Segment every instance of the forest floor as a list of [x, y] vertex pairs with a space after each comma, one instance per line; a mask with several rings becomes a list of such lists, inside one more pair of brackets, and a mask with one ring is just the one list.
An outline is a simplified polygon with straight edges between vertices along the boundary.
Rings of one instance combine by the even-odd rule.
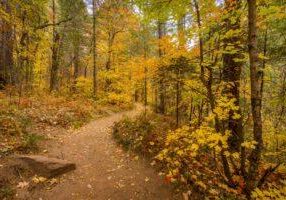
[[175, 193], [169, 184], [165, 183], [162, 177], [151, 167], [149, 163], [135, 155], [125, 151], [113, 141], [111, 128], [114, 123], [120, 120], [125, 116], [134, 117], [142, 111], [142, 107], [136, 106], [135, 110], [118, 113], [94, 121], [73, 132], [64, 132], [55, 140], [48, 141], [44, 145], [45, 151], [45, 155], [64, 159], [76, 163], [77, 169], [74, 171], [64, 175], [54, 181], [55, 184], [38, 186], [29, 191], [18, 191], [16, 199], [65, 200], [89, 200], [87, 199], [112, 200], [142, 200], [156, 200], [181, 199], [181, 195]]

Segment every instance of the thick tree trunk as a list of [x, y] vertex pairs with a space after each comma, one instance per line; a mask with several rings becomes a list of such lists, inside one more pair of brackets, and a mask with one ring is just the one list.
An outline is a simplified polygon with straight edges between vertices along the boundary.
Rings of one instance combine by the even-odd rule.
[[[105, 66], [107, 72], [109, 72], [112, 68], [112, 56], [113, 50], [112, 50], [115, 39], [117, 32], [116, 32], [113, 30], [111, 30], [108, 34], [108, 41], [106, 42], [108, 42], [107, 46], [108, 44], [107, 60]], [[109, 78], [108, 76], [105, 82], [105, 90], [107, 93], [110, 89], [110, 85], [112, 84], [112, 82]]]
[[[11, 24], [3, 18], [1, 19], [0, 20], [0, 40], [1, 38], [0, 45], [0, 88], [5, 86], [7, 84], [13, 84], [15, 83], [15, 79], [14, 62], [13, 55], [14, 43], [13, 28]], [[8, 15], [11, 13], [11, 9], [8, 0], [0, 0], [0, 4], [3, 9]]]
[[[159, 77], [158, 93], [159, 97], [158, 112], [161, 114], [165, 114], [165, 91], [164, 78], [164, 74], [161, 69], [159, 73]], [[161, 40], [163, 38], [164, 34], [164, 23], [158, 21], [158, 39]], [[160, 59], [163, 55], [163, 51], [161, 46], [159, 43], [158, 53]]]
[[50, 86], [50, 92], [51, 92], [57, 89], [58, 85], [58, 76], [59, 64], [58, 55], [60, 38], [59, 33], [55, 33], [57, 32], [53, 33], [55, 34], [53, 41], [52, 52], [52, 64], [51, 69]]
[[58, 74], [59, 62], [58, 57], [60, 40], [60, 36], [56, 29], [56, 9], [55, 0], [53, 0], [52, 3], [53, 17], [52, 15], [53, 25], [53, 34], [52, 53], [52, 62], [50, 80], [50, 92], [51, 92], [57, 89], [58, 81]]
[[249, 160], [250, 161], [249, 168], [247, 176], [246, 185], [247, 194], [250, 196], [251, 191], [256, 188], [256, 178], [258, 174], [258, 169], [261, 158], [262, 148], [263, 150], [262, 126], [261, 108], [262, 106], [262, 95], [261, 84], [263, 72], [259, 68], [258, 63], [259, 63], [257, 47], [257, 26], [256, 28], [257, 20], [257, 9], [256, 0], [248, 0], [248, 15], [249, 25], [248, 36], [249, 50], [250, 68], [251, 90], [251, 101], [253, 124], [253, 138], [256, 143], [255, 148], [251, 153]]
[[[242, 50], [240, 46], [241, 42], [241, 36], [237, 33], [224, 39], [223, 42], [224, 42], [223, 65], [222, 79], [224, 86], [222, 95], [226, 97], [230, 100], [235, 98], [235, 106], [239, 107], [237, 111], [230, 110], [229, 117], [228, 121], [224, 122], [225, 128], [231, 131], [231, 135], [228, 142], [231, 151], [239, 152], [241, 144], [243, 141], [242, 118], [240, 117], [234, 119], [234, 113], [241, 115], [240, 104], [240, 90], [239, 92], [240, 84], [240, 79], [242, 66], [242, 62], [237, 60], [243, 58]], [[240, 8], [240, 0], [232, 1], [234, 0], [226, 0], [225, 3], [225, 10], [230, 17], [225, 18], [225, 32], [233, 31], [234, 33], [240, 29], [240, 17], [237, 12]], [[231, 50], [227, 51], [228, 47], [235, 50]]]

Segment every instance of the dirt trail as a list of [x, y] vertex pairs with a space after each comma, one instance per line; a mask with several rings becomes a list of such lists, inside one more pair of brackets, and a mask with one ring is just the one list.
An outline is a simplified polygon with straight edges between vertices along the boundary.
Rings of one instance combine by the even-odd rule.
[[118, 121], [125, 116], [133, 117], [142, 111], [138, 106], [135, 110], [116, 114], [92, 122], [80, 129], [72, 133], [66, 134], [62, 137], [61, 141], [48, 148], [48, 155], [51, 156], [65, 159], [76, 163], [78, 169], [73, 172], [67, 174], [62, 177], [57, 185], [49, 190], [45, 188], [39, 190], [35, 190], [29, 199], [56, 200], [132, 200], [158, 200], [176, 199], [172, 193], [172, 189], [163, 181], [151, 167], [150, 164], [143, 161], [134, 159], [134, 155], [130, 155], [122, 150], [114, 141], [111, 134], [111, 128], [114, 122]]

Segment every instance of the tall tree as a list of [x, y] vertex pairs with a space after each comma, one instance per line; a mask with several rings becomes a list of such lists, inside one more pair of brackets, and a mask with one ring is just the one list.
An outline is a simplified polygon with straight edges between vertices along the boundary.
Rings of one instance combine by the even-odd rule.
[[257, 5], [256, 0], [248, 0], [248, 37], [250, 68], [251, 94], [251, 105], [253, 124], [253, 136], [255, 143], [256, 141], [255, 147], [252, 151], [249, 158], [250, 163], [248, 172], [247, 177], [247, 192], [250, 196], [250, 192], [256, 187], [256, 183], [255, 183], [257, 176], [259, 164], [260, 163], [263, 146], [262, 119], [261, 113], [262, 105], [262, 95], [261, 84], [263, 72], [259, 66], [259, 62], [257, 44]]
[[[222, 80], [224, 85], [223, 94], [221, 94], [230, 100], [228, 101], [235, 100], [234, 104], [237, 108], [237, 110], [230, 110], [228, 119], [225, 123], [226, 123], [226, 128], [231, 131], [231, 135], [229, 138], [229, 146], [233, 151], [240, 152], [240, 145], [243, 141], [242, 119], [241, 115], [240, 104], [240, 80], [243, 62], [243, 51], [242, 47], [240, 23], [241, 23], [240, 11], [241, 7], [241, 0], [225, 0], [225, 8], [226, 16], [230, 16], [225, 18], [224, 25], [225, 30], [223, 42], [224, 44], [223, 63]], [[240, 117], [235, 117], [235, 113]]]
[[14, 34], [13, 27], [10, 20], [13, 19], [8, 17], [11, 16], [11, 6], [9, 0], [2, 0], [0, 1], [1, 11], [7, 14], [8, 18], [1, 17], [0, 20], [0, 28], [1, 26], [0, 32], [0, 87], [2, 87], [1, 85], [4, 85], [8, 83], [15, 83], [14, 64], [13, 52], [14, 48]]
[[92, 0], [93, 19], [93, 31], [92, 36], [93, 40], [92, 44], [93, 44], [92, 48], [93, 56], [93, 94], [95, 98], [97, 95], [98, 86], [97, 81], [97, 66], [96, 62], [97, 58], [97, 53], [96, 48], [97, 50], [97, 45], [96, 27], [96, 23], [97, 17], [96, 12], [97, 14], [96, 8], [97, 10], [96, 2], [97, 4], [96, 0]]
[[52, 60], [50, 78], [50, 92], [51, 92], [57, 89], [58, 85], [57, 86], [58, 79], [59, 61], [59, 56], [58, 58], [59, 51], [60, 39], [60, 35], [57, 30], [56, 24], [57, 14], [56, 4], [56, 0], [52, 0], [52, 40]]
[[[158, 112], [162, 114], [165, 114], [166, 110], [165, 111], [166, 107], [165, 108], [166, 101], [165, 103], [166, 99], [165, 98], [166, 94], [165, 90], [166, 90], [164, 83], [164, 71], [159, 69], [158, 76], [159, 81], [158, 82], [158, 91], [159, 101], [158, 108]], [[159, 58], [162, 58], [164, 53], [163, 50], [162, 45], [162, 41], [161, 41], [165, 34], [165, 23], [163, 22], [159, 19], [158, 21], [157, 28], [159, 30], [157, 30], [159, 42], [158, 50], [158, 54]], [[162, 65], [161, 67], [163, 67]]]

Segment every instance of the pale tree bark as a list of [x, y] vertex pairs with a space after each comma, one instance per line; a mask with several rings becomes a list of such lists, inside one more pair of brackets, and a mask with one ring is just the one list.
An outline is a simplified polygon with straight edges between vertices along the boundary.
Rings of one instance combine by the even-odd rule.
[[92, 1], [93, 5], [93, 35], [92, 33], [93, 39], [93, 49], [92, 47], [93, 53], [93, 95], [96, 99], [97, 95], [98, 86], [97, 81], [97, 62], [96, 64], [97, 58], [97, 46], [96, 29], [96, 0], [94, 0]]
[[[145, 63], [144, 68], [144, 114], [146, 118], [147, 113], [148, 97], [148, 69]], [[144, 52], [144, 59], [147, 59], [148, 49], [148, 47], [146, 43], [147, 43], [145, 36], [144, 34], [143, 44]], [[146, 30], [145, 26], [143, 27], [144, 33], [145, 35], [145, 28]]]
[[[181, 95], [181, 75], [180, 66], [177, 66], [176, 73], [176, 127], [179, 127], [180, 123], [180, 111]], [[179, 43], [179, 47], [178, 45], [179, 50], [183, 50], [186, 46], [185, 31], [185, 16], [181, 16], [177, 23], [177, 31], [178, 29], [177, 35]]]

